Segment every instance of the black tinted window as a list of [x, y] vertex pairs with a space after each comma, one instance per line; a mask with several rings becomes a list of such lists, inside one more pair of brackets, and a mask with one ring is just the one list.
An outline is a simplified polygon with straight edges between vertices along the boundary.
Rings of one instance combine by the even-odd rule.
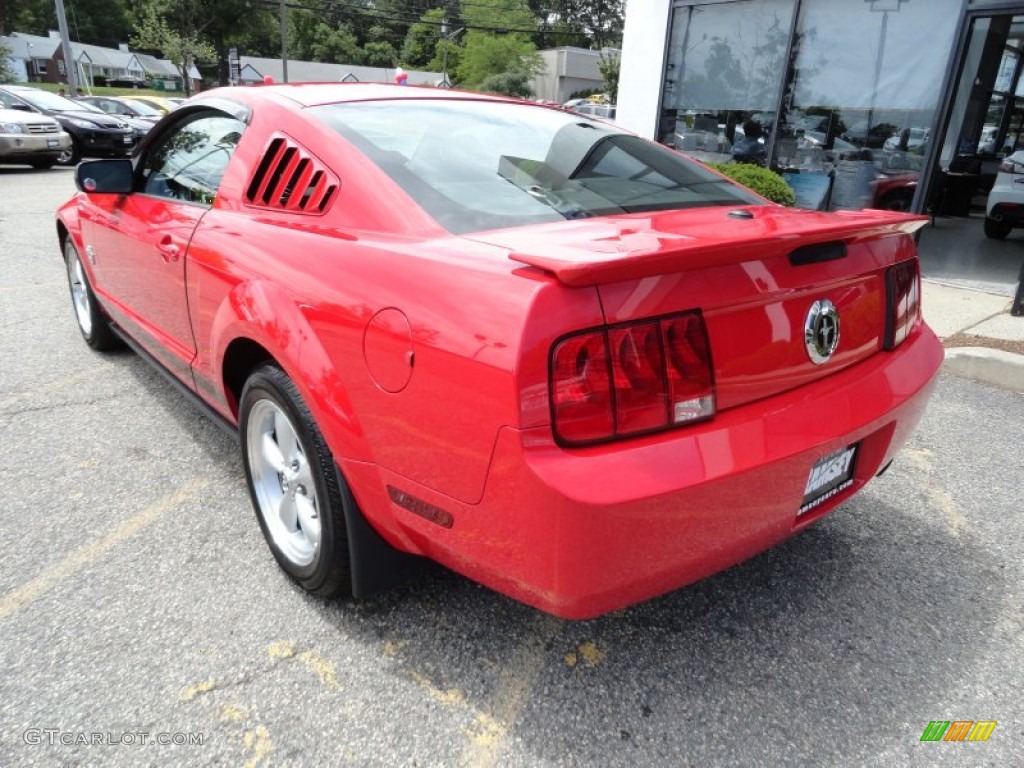
[[443, 226], [456, 234], [572, 218], [720, 205], [755, 204], [762, 202], [758, 197], [666, 148], [576, 114], [518, 104], [427, 99], [337, 104], [313, 108], [315, 113], [366, 154]]

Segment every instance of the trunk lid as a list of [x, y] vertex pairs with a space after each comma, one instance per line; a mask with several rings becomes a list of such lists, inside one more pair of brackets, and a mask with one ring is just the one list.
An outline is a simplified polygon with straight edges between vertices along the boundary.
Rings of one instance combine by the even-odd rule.
[[[695, 309], [701, 310], [707, 326], [715, 377], [717, 406], [720, 410], [789, 390], [864, 360], [882, 349], [887, 314], [885, 273], [888, 266], [917, 255], [912, 234], [929, 220], [925, 217], [875, 210], [825, 213], [769, 206], [707, 208], [577, 221], [474, 235], [473, 239], [505, 247], [511, 260], [545, 271], [567, 286], [592, 286], [598, 291], [607, 323], [613, 324]], [[812, 305], [825, 299], [834, 305], [840, 320], [838, 347], [824, 363], [813, 363], [805, 341], [805, 328]]]

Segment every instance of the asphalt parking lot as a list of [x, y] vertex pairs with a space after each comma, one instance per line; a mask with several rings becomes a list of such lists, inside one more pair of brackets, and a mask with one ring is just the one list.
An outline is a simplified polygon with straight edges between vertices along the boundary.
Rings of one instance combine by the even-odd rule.
[[[249, 505], [235, 443], [129, 351], [101, 356], [86, 348], [75, 325], [55, 236], [53, 210], [73, 189], [71, 171], [0, 170], [0, 644], [0, 765], [475, 766], [1021, 765], [1024, 760], [1024, 543], [1022, 519], [1024, 396], [944, 374], [920, 429], [893, 468], [850, 503], [799, 536], [731, 570], [674, 594], [589, 622], [566, 622], [544, 615], [443, 570], [375, 599], [359, 603], [311, 599], [289, 583], [268, 553]], [[923, 743], [920, 736], [932, 721], [997, 721], [988, 741]]]

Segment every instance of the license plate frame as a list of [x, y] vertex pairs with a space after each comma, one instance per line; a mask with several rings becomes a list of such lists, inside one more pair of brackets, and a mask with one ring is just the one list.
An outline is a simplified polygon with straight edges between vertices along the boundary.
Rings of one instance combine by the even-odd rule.
[[60, 143], [58, 139], [54, 138], [48, 138], [47, 141], [47, 148], [54, 148], [59, 147]]
[[853, 483], [860, 443], [855, 443], [821, 457], [814, 463], [809, 471], [802, 501], [797, 513], [798, 518], [812, 511], [823, 503], [850, 487]]

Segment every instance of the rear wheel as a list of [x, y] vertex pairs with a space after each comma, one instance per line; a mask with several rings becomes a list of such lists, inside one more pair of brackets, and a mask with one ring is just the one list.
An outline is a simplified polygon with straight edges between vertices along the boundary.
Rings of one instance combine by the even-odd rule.
[[344, 482], [335, 470], [332, 456], [309, 410], [291, 379], [275, 365], [267, 365], [258, 369], [247, 381], [241, 396], [239, 426], [243, 462], [251, 498], [261, 528], [275, 558], [283, 570], [306, 591], [323, 597], [349, 592], [351, 588], [348, 542], [343, 498], [339, 484]]
[[999, 222], [986, 217], [984, 224], [984, 231], [986, 236], [991, 239], [1005, 239], [1012, 229], [1012, 226], [1004, 222]]
[[68, 236], [64, 249], [69, 288], [78, 326], [85, 341], [92, 348], [98, 351], [108, 351], [120, 346], [121, 342], [110, 326], [109, 321], [99, 305], [89, 283], [88, 278], [72, 239]]

